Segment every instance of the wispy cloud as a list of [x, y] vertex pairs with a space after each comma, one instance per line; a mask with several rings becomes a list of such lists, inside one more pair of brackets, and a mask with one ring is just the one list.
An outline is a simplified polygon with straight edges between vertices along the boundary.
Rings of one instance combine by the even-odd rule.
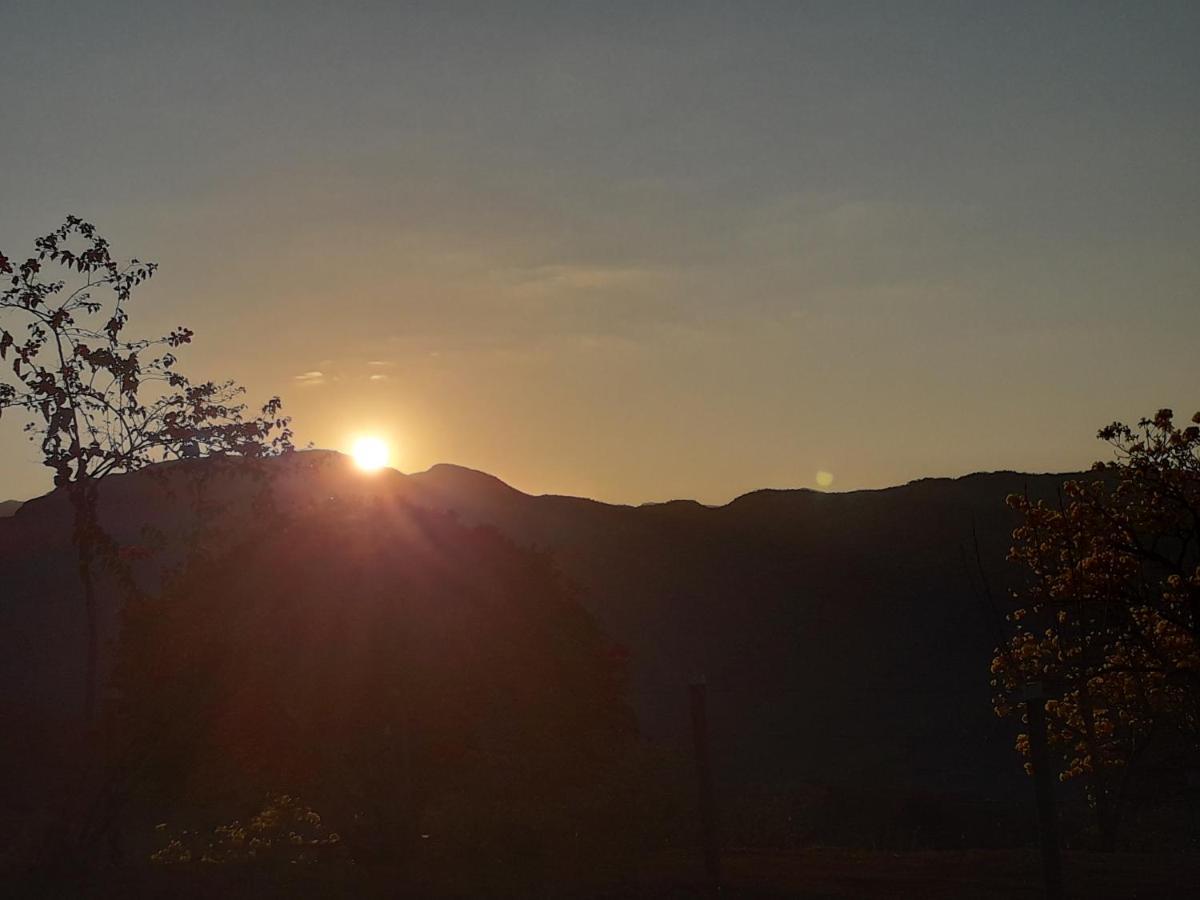
[[314, 370], [293, 376], [293, 380], [302, 386], [312, 386], [324, 384], [326, 377], [324, 373], [320, 371]]
[[517, 291], [526, 292], [624, 290], [646, 286], [661, 277], [662, 273], [655, 269], [639, 267], [618, 267], [558, 264], [552, 264], [495, 271], [494, 277], [513, 286]]

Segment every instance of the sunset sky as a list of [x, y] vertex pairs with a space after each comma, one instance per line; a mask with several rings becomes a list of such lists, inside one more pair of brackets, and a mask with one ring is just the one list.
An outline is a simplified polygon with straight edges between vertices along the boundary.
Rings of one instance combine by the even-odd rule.
[[[1200, 3], [821, 3], [59, 3], [7, 1], [0, 5], [0, 250], [17, 259], [70, 212], [97, 223], [118, 254], [159, 261], [162, 270], [134, 302], [131, 332], [144, 335], [187, 323], [197, 334], [182, 367], [193, 376], [238, 378], [256, 399], [280, 393], [304, 443], [347, 450], [363, 434], [388, 439], [396, 467], [411, 472], [444, 460], [486, 470], [522, 489], [632, 502], [688, 497], [720, 503], [755, 487], [827, 486], [836, 491], [995, 468], [1053, 472], [1083, 467], [1103, 452], [1095, 429], [1167, 405], [1189, 415], [1200, 406]], [[0, 422], [0, 500], [47, 491], [50, 479], [12, 418]]]

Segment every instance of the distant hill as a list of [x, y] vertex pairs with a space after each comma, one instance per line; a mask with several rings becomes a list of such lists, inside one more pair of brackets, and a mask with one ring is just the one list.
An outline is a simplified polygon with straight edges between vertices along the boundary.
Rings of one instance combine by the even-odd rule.
[[20, 508], [23, 502], [15, 500], [0, 501], [0, 519], [14, 515], [16, 511]]
[[[845, 782], [1003, 798], [1022, 778], [1012, 746], [1012, 723], [998, 721], [991, 712], [987, 662], [1000, 630], [1000, 613], [987, 601], [987, 590], [999, 598], [1016, 574], [1004, 559], [1014, 521], [1003, 500], [1012, 491], [1050, 497], [1067, 476], [998, 472], [953, 479], [926, 479], [890, 489], [839, 493], [762, 489], [718, 507], [682, 502], [629, 507], [576, 498], [526, 495], [487, 474], [447, 464], [411, 476], [389, 471], [364, 476], [338, 454], [298, 453], [276, 489], [281, 503], [320, 514], [321, 506], [357, 497], [454, 512], [464, 523], [493, 526], [519, 543], [545, 549], [578, 587], [584, 603], [631, 656], [635, 705], [645, 734], [681, 747], [687, 746], [686, 683], [702, 675], [709, 685], [715, 762], [725, 779], [778, 784]], [[81, 604], [70, 555], [69, 509], [63, 496], [54, 493], [29, 502], [0, 525], [0, 569], [4, 574], [0, 627], [5, 643], [0, 670], [10, 702], [25, 711], [70, 709], [79, 694], [82, 637]], [[107, 525], [125, 541], [138, 542], [140, 525], [148, 521], [168, 529], [189, 517], [181, 498], [168, 496], [152, 472], [111, 478], [104, 484], [103, 509]], [[116, 608], [109, 602], [102, 631], [116, 634]]]

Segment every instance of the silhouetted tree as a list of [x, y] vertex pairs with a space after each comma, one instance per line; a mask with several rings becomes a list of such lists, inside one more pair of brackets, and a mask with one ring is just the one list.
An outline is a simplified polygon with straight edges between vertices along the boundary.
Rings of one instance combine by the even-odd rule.
[[[235, 553], [219, 560], [197, 559], [180, 573], [161, 599], [142, 597], [127, 610], [115, 680], [118, 692], [113, 721], [136, 750], [128, 762], [144, 822], [170, 817], [207, 828], [250, 810], [269, 792], [299, 794], [341, 834], [357, 859], [404, 858], [428, 831], [440, 847], [474, 847], [490, 858], [540, 853], [554, 841], [592, 841], [621, 791], [612, 783], [635, 731], [625, 696], [624, 663], [545, 557], [515, 547], [493, 530], [468, 528], [452, 517], [388, 500], [354, 499], [294, 517], [279, 528], [255, 534]], [[609, 835], [631, 830], [631, 822], [610, 822]]]
[[[997, 713], [1007, 715], [1018, 709], [1018, 692], [1030, 682], [1039, 682], [1051, 693], [1047, 708], [1051, 746], [1062, 751], [1062, 780], [1082, 779], [1096, 808], [1105, 845], [1113, 846], [1123, 792], [1134, 764], [1156, 738], [1167, 738], [1186, 755], [1195, 753], [1200, 732], [1200, 517], [1200, 426], [1176, 427], [1171, 410], [1163, 409], [1134, 428], [1117, 422], [1098, 432], [1115, 449], [1115, 459], [1094, 465], [1096, 478], [1066, 482], [1057, 505], [1011, 495], [1007, 501], [1024, 519], [1014, 533], [1010, 557], [1028, 573], [1027, 587], [1015, 595], [1012, 638], [997, 650], [992, 665]], [[1021, 734], [1017, 747], [1028, 756], [1029, 736]]]
[[[216, 454], [259, 457], [291, 449], [291, 431], [278, 398], [271, 399], [258, 415], [248, 415], [240, 387], [230, 381], [193, 383], [177, 369], [175, 351], [192, 340], [192, 332], [182, 326], [159, 338], [128, 338], [129, 303], [136, 288], [155, 273], [156, 264], [137, 261], [120, 264], [94, 226], [71, 215], [61, 227], [36, 240], [33, 255], [16, 264], [0, 252], [0, 273], [9, 283], [0, 293], [0, 358], [9, 363], [12, 381], [0, 381], [0, 412], [17, 407], [31, 415], [25, 429], [38, 441], [45, 465], [54, 470], [54, 484], [68, 492], [73, 508], [77, 564], [84, 597], [87, 641], [84, 720], [93, 720], [97, 684], [96, 566], [120, 562], [119, 550], [101, 527], [97, 507], [99, 482], [108, 474], [132, 471], [160, 460]], [[49, 278], [45, 270], [53, 267], [67, 277]]]

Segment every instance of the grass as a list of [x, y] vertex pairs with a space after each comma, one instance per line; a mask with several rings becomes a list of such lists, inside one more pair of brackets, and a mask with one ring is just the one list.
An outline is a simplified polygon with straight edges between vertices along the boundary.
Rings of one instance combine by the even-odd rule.
[[[157, 898], [176, 900], [215, 896], [261, 900], [273, 897], [303, 898], [466, 897], [615, 898], [700, 898], [709, 896], [698, 857], [677, 852], [651, 859], [633, 871], [613, 874], [594, 870], [568, 884], [493, 869], [490, 873], [459, 870], [453, 877], [416, 878], [397, 869], [356, 867], [313, 867], [270, 872], [242, 867], [139, 867], [109, 872], [102, 883], [16, 885], [19, 896]], [[1039, 859], [1034, 851], [992, 850], [892, 852], [818, 848], [792, 851], [728, 851], [722, 858], [725, 888], [721, 896], [748, 900], [860, 898], [864, 900], [933, 900], [1043, 897]], [[1064, 854], [1065, 897], [1092, 900], [1108, 898], [1153, 898], [1165, 900], [1191, 898], [1200, 879], [1200, 854], [1106, 854], [1076, 852]]]

